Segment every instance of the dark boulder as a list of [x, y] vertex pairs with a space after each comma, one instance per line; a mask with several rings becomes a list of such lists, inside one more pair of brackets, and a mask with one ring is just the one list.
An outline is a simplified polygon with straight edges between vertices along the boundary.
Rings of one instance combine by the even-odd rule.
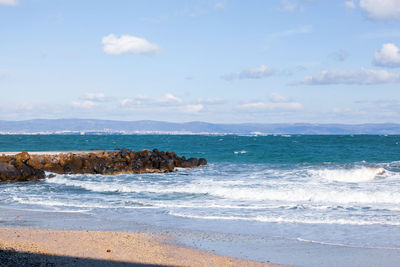
[[197, 167], [198, 165], [198, 159], [196, 158], [190, 158], [186, 161], [190, 164], [190, 167]]
[[191, 168], [207, 164], [206, 160], [202, 158], [200, 159], [180, 157], [175, 153], [170, 151], [164, 152], [157, 149], [137, 151], [129, 150], [125, 149], [110, 151], [92, 151], [89, 153], [71, 153], [49, 154], [30, 154], [27, 152], [23, 152], [16, 155], [4, 155], [0, 156], [0, 181], [24, 181], [41, 179], [45, 177], [45, 171], [61, 174], [84, 174], [82, 173], [103, 174], [136, 173], [149, 172], [167, 172], [174, 171], [176, 167]]
[[28, 152], [25, 151], [16, 155], [15, 156], [16, 162], [21, 163], [26, 163], [30, 158], [30, 154], [29, 156]]
[[204, 158], [200, 158], [198, 161], [198, 166], [207, 165], [207, 160]]
[[45, 171], [41, 170], [34, 169], [24, 164], [20, 164], [17, 166], [13, 165], [10, 163], [4, 162], [0, 162], [0, 180], [5, 181], [34, 181], [40, 179], [45, 178]]
[[20, 174], [15, 166], [10, 163], [4, 162], [0, 162], [0, 179], [3, 181], [16, 180], [19, 176], [20, 178]]

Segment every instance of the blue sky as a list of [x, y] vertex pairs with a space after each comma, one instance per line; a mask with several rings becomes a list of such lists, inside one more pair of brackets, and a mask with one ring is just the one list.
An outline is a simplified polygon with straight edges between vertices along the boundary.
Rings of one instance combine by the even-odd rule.
[[361, 123], [400, 122], [400, 0], [281, 0], [261, 1], [217, 0], [189, 1], [146, 1], [0, 0], [0, 120], [20, 120], [36, 118], [86, 118], [132, 120], [150, 119], [181, 122], [185, 121], [286, 123], [299, 122], [322, 123]]

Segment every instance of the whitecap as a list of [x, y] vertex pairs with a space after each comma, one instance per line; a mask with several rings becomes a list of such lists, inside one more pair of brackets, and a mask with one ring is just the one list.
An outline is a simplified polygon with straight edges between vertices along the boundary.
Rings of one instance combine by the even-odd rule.
[[393, 221], [369, 220], [360, 220], [342, 219], [340, 218], [334, 219], [301, 218], [288, 218], [276, 216], [255, 216], [251, 217], [231, 216], [224, 216], [202, 215], [188, 214], [176, 212], [169, 212], [169, 216], [170, 215], [178, 217], [198, 219], [213, 220], [221, 220], [244, 221], [253, 221], [273, 223], [290, 223], [313, 224], [328, 224], [351, 225], [393, 225], [397, 226], [400, 225], [400, 221]]
[[362, 168], [344, 169], [329, 169], [313, 170], [309, 170], [308, 173], [314, 178], [325, 179], [325, 180], [341, 182], [349, 182], [354, 183], [361, 182], [365, 182], [373, 180], [378, 177], [382, 177], [387, 171], [383, 168], [374, 168], [360, 167]]

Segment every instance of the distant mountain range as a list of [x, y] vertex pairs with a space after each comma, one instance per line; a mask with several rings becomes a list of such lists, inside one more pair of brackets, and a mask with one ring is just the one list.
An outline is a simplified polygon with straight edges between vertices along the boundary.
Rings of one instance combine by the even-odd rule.
[[255, 123], [225, 124], [221, 124], [201, 122], [195, 122], [177, 123], [145, 120], [141, 121], [121, 121], [107, 120], [85, 119], [34, 119], [36, 120], [14, 121], [0, 121], [0, 134], [241, 134], [245, 135], [266, 134], [400, 134], [400, 124], [389, 123], [377, 124], [359, 124], [355, 125], [347, 124], [320, 124], [298, 123], [267, 124]]

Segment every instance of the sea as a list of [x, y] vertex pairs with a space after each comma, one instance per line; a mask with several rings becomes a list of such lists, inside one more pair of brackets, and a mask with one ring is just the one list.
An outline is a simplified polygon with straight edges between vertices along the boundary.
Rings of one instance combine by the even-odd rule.
[[170, 150], [181, 156], [207, 159], [208, 165], [193, 169], [180, 169], [171, 173], [104, 175], [83, 174], [75, 175], [61, 175], [35, 182], [0, 183], [0, 226], [17, 226], [70, 229], [84, 229], [158, 232], [172, 236], [186, 246], [207, 250], [219, 254], [253, 260], [300, 266], [389, 266], [398, 266], [400, 259], [400, 135], [278, 135], [256, 136], [224, 135], [1, 135], [0, 140], [0, 151], [57, 151], [101, 149], [110, 150], [125, 148], [135, 150], [149, 149]]

